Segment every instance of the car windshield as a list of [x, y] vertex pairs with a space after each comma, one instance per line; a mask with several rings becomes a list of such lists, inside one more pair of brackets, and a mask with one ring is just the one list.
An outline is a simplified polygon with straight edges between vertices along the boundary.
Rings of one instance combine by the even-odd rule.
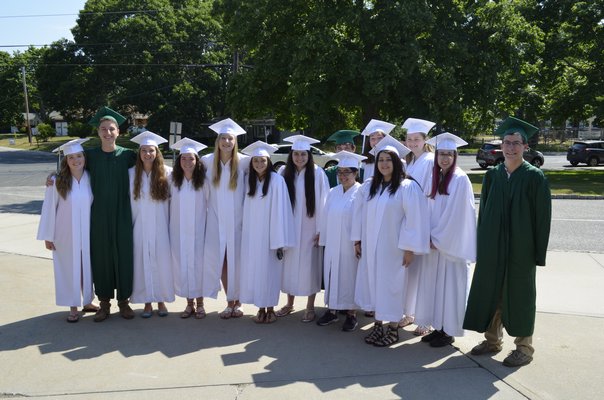
[[586, 144], [582, 143], [575, 143], [572, 145], [572, 149], [575, 150], [579, 151], [584, 150], [587, 146]]
[[497, 144], [491, 144], [487, 143], [482, 146], [482, 149], [486, 151], [494, 149], [498, 149], [501, 147]]

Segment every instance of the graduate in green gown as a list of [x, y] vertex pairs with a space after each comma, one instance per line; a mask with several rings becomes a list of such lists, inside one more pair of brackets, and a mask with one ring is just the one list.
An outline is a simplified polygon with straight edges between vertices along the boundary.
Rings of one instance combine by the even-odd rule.
[[129, 193], [128, 169], [136, 164], [136, 152], [116, 145], [116, 140], [119, 135], [119, 125], [127, 119], [108, 107], [102, 107], [89, 123], [98, 128], [98, 134], [101, 140], [101, 148], [86, 150], [87, 166], [90, 175], [92, 191], [94, 198], [91, 209], [91, 231], [90, 235], [91, 263], [95, 292], [100, 301], [100, 308], [94, 318], [97, 323], [109, 317], [110, 303], [115, 291], [121, 316], [127, 319], [133, 318], [134, 314], [129, 305], [129, 298], [132, 292], [133, 274], [133, 239], [132, 218]]
[[[339, 130], [330, 136], [326, 141], [331, 141], [335, 142], [335, 152], [346, 151], [353, 153], [355, 153], [356, 149], [354, 142], [354, 137], [359, 135], [359, 131], [349, 130]], [[328, 178], [330, 189], [336, 186], [339, 184], [337, 178], [337, 172], [338, 166], [336, 165], [325, 169], [325, 172]]]
[[532, 344], [536, 307], [536, 265], [544, 267], [551, 223], [551, 196], [548, 182], [542, 171], [531, 165], [523, 159], [523, 153], [527, 146], [527, 139], [539, 129], [516, 118], [508, 117], [495, 132], [503, 139], [502, 146], [505, 162], [488, 171], [485, 175], [482, 188], [477, 230], [477, 261], [468, 300], [463, 328], [485, 333], [485, 340], [472, 349], [472, 354], [479, 355], [500, 352], [502, 343], [503, 326], [510, 336], [516, 337], [516, 348], [503, 362], [506, 366], [515, 367], [531, 363], [534, 351]]

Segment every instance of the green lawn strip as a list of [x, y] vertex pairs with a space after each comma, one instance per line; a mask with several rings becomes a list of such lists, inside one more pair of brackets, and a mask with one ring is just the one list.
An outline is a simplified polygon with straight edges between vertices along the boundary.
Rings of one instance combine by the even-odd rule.
[[[604, 195], [604, 171], [594, 170], [567, 170], [555, 171], [545, 170], [544, 172], [549, 181], [552, 194], [597, 195], [601, 196]], [[474, 192], [478, 194], [481, 193], [483, 174], [469, 174], [469, 176]]]

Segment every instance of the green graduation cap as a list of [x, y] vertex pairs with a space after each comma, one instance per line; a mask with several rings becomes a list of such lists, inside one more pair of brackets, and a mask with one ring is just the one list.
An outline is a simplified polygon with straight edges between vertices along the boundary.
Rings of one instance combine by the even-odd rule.
[[89, 124], [95, 127], [99, 126], [102, 120], [107, 119], [111, 120], [117, 123], [118, 126], [125, 122], [126, 118], [117, 112], [106, 106], [102, 106], [92, 118], [89, 122]]
[[328, 141], [334, 141], [337, 145], [341, 144], [350, 143], [354, 144], [354, 137], [358, 136], [360, 134], [358, 131], [350, 130], [339, 130], [331, 135], [327, 140]]
[[495, 131], [495, 135], [502, 138], [507, 135], [518, 133], [527, 140], [535, 134], [540, 129], [524, 121], [514, 117], [507, 117]]

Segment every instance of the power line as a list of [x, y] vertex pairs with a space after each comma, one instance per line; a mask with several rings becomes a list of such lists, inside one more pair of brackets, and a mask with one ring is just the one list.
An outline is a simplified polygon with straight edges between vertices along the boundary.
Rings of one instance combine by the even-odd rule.
[[[0, 14], [0, 19], [15, 18], [27, 18], [50, 17], [77, 16], [90, 15], [104, 15], [127, 14], [134, 14], [157, 13], [166, 10], [152, 9], [147, 10], [140, 10], [110, 11], [88, 12], [71, 13], [57, 14], [41, 14], [19, 15], [11, 15], [1, 16]], [[172, 11], [179, 11], [183, 9], [175, 9]]]

